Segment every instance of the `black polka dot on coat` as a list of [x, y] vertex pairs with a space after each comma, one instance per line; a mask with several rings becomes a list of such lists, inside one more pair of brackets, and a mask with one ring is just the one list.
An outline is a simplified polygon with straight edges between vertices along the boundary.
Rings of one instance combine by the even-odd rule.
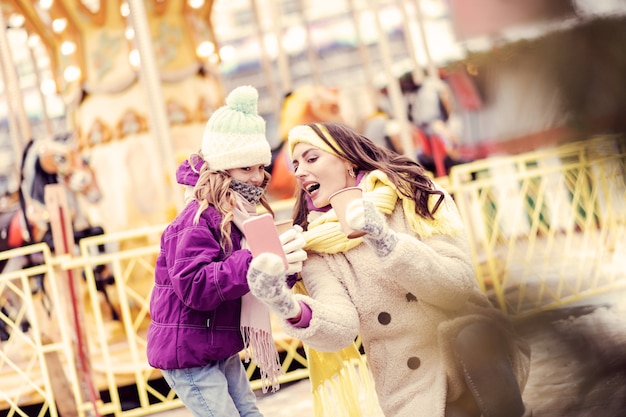
[[406, 300], [409, 302], [413, 301], [417, 301], [417, 297], [411, 293], [410, 292], [406, 294]]
[[385, 325], [389, 324], [391, 321], [391, 316], [389, 313], [385, 312], [381, 312], [378, 316], [378, 320], [380, 324]]

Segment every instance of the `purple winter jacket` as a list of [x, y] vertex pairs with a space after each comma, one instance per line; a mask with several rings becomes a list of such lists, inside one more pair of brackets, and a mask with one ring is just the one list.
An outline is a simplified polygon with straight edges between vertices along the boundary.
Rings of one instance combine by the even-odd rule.
[[[239, 352], [244, 348], [240, 328], [241, 297], [250, 291], [245, 277], [252, 258], [250, 250], [241, 249], [241, 232], [233, 225], [231, 235], [234, 248], [228, 257], [219, 246], [219, 232], [220, 214], [211, 206], [202, 213], [198, 225], [193, 225], [193, 218], [198, 207], [197, 201], [191, 201], [167, 227], [161, 236], [161, 249], [156, 261], [155, 282], [150, 301], [151, 322], [148, 329], [147, 342], [147, 355], [150, 366], [161, 369], [176, 369], [202, 366], [213, 360], [221, 360]], [[184, 163], [177, 172], [178, 183], [192, 186], [197, 179]]]

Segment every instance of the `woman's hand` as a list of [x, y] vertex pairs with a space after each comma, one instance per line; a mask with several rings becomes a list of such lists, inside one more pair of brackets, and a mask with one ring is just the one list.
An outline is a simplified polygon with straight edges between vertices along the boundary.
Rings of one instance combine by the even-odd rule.
[[285, 285], [286, 274], [283, 261], [280, 256], [267, 252], [269, 253], [262, 253], [258, 256], [252, 259], [247, 275], [247, 279], [251, 293], [264, 303], [279, 316], [288, 319], [298, 317], [301, 311], [300, 305], [295, 299], [291, 291]]
[[303, 261], [307, 259], [307, 253], [303, 249], [306, 243], [306, 241], [303, 235], [303, 230], [299, 225], [295, 225], [290, 229], [280, 235], [279, 238], [286, 256], [288, 263], [288, 267], [286, 274], [288, 275], [301, 272], [303, 264]]
[[360, 230], [368, 233], [363, 237], [366, 242], [374, 251], [378, 257], [385, 257], [395, 249], [398, 239], [396, 233], [387, 226], [384, 216], [376, 210], [375, 206], [372, 202], [362, 199], [357, 199], [349, 203], [346, 214], [346, 219], [350, 227], [356, 230]]

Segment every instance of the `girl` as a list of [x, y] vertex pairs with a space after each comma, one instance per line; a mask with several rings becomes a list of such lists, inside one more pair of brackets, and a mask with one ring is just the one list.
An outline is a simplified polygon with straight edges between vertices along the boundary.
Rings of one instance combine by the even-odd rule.
[[[198, 160], [192, 158], [178, 169], [177, 178], [184, 186], [194, 185], [192, 196], [183, 210], [166, 228], [161, 238], [161, 249], [156, 261], [155, 280], [150, 306], [151, 319], [147, 339], [147, 354], [150, 365], [162, 370], [163, 377], [194, 416], [261, 417], [239, 354], [246, 347], [260, 367], [264, 391], [269, 384], [278, 389], [277, 379], [281, 370], [271, 333], [268, 310], [250, 295], [246, 276], [252, 256], [243, 239], [241, 224], [248, 216], [255, 215], [259, 203], [271, 211], [264, 195], [269, 177], [264, 168], [270, 161], [270, 147], [265, 137], [265, 122], [257, 113], [258, 92], [252, 87], [244, 86], [233, 90], [226, 100], [226, 105], [215, 112], [207, 123]], [[287, 273], [299, 272], [306, 254], [302, 249], [304, 241], [293, 228], [281, 236], [290, 262]]]
[[[284, 319], [283, 330], [319, 351], [333, 351], [348, 345], [360, 334], [383, 412], [389, 417], [500, 416], [513, 417], [530, 416], [520, 396], [528, 376], [530, 351], [527, 344], [515, 336], [507, 319], [478, 288], [462, 220], [451, 197], [428, 177], [422, 167], [409, 158], [388, 151], [343, 125], [331, 123], [300, 125], [290, 131], [288, 142], [296, 176], [300, 187], [293, 220], [306, 230], [308, 258], [300, 274], [309, 295], [292, 295], [283, 285], [284, 279], [275, 256], [265, 254], [253, 260], [248, 275], [250, 289]], [[362, 238], [346, 239], [328, 198], [339, 189], [358, 185], [364, 192], [362, 198], [349, 203], [346, 218], [350, 227], [367, 233]], [[282, 296], [267, 298], [269, 280]], [[259, 286], [259, 276], [263, 277], [264, 287]]]

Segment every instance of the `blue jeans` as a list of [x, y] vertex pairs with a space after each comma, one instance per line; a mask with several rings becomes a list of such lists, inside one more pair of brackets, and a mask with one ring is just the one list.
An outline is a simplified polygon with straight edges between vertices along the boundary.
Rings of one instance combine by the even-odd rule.
[[256, 405], [256, 397], [250, 386], [244, 367], [238, 354], [224, 360], [212, 361], [205, 366], [201, 367], [182, 369], [162, 370], [163, 377], [188, 409], [192, 412], [195, 417], [263, 417]]

